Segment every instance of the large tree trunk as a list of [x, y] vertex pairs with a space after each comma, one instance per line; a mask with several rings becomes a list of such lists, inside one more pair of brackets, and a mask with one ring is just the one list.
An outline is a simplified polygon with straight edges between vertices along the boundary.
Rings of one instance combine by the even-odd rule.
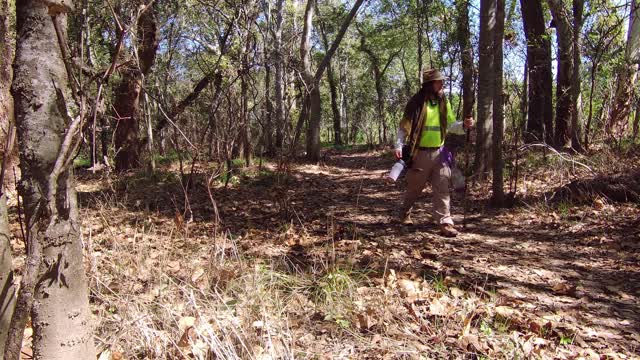
[[631, 5], [630, 18], [627, 39], [627, 44], [625, 56], [625, 64], [623, 65], [616, 78], [616, 82], [617, 86], [615, 100], [610, 112], [606, 127], [607, 131], [611, 133], [618, 124], [622, 123], [622, 129], [626, 124], [626, 119], [628, 118], [632, 104], [633, 91], [638, 74], [638, 63], [640, 60], [640, 14], [637, 13], [640, 8], [640, 0], [632, 0]]
[[143, 79], [149, 72], [155, 61], [156, 53], [159, 43], [159, 37], [153, 5], [151, 0], [143, 0], [141, 4], [149, 6], [140, 17], [137, 24], [138, 50], [139, 63], [137, 67], [129, 67], [123, 70], [122, 80], [116, 91], [116, 96], [114, 104], [115, 111], [114, 115], [117, 120], [117, 125], [114, 142], [116, 150], [115, 165], [117, 171], [123, 171], [140, 166], [140, 142], [138, 138], [140, 114], [139, 116], [140, 96], [143, 86]]
[[0, 178], [0, 357], [4, 352], [6, 339], [16, 300], [16, 287], [14, 283], [12, 256], [10, 241], [11, 235], [8, 224], [6, 197], [6, 189], [13, 188], [13, 176], [12, 165], [14, 158], [13, 148], [15, 133], [15, 126], [13, 126], [13, 99], [10, 93], [10, 86], [12, 79], [11, 67], [14, 51], [14, 45], [12, 39], [12, 33], [9, 20], [11, 11], [7, 0], [0, 0], [0, 125], [2, 134], [7, 134], [7, 139], [0, 138], [0, 143], [3, 147], [3, 152], [0, 156], [2, 163]]
[[72, 1], [54, 1], [24, 0], [17, 3], [17, 44], [12, 91], [15, 101], [15, 111], [18, 133], [22, 175], [20, 191], [25, 213], [28, 257], [9, 336], [16, 335], [10, 345], [13, 351], [5, 355], [5, 359], [17, 359], [26, 318], [30, 310], [34, 332], [33, 341], [34, 359], [95, 359], [95, 348], [91, 331], [91, 316], [89, 308], [87, 281], [84, 271], [77, 198], [72, 170], [69, 165], [73, 153], [69, 145], [71, 136], [78, 136], [70, 130], [67, 112], [61, 93], [66, 92], [67, 78], [51, 16], [58, 18], [63, 33], [66, 33], [66, 12]]
[[496, 0], [481, 0], [480, 7], [479, 71], [478, 86], [478, 96], [477, 113], [478, 117], [475, 162], [475, 171], [482, 179], [486, 176], [485, 172], [490, 168], [492, 155], [491, 151], [492, 147], [493, 119], [493, 101], [495, 81], [494, 70], [494, 37], [496, 17]]
[[503, 43], [504, 35], [505, 7], [504, 0], [496, 0], [496, 19], [494, 37], [494, 76], [495, 80], [493, 96], [493, 147], [492, 151], [493, 155], [492, 201], [493, 205], [502, 206], [504, 202], [503, 163], [503, 156], [502, 152], [504, 125], [503, 88]]
[[553, 111], [552, 88], [551, 45], [546, 32], [546, 26], [541, 2], [521, 0], [521, 7], [525, 33], [527, 40], [528, 99], [529, 101], [525, 141], [530, 142], [540, 141], [553, 142]]
[[[14, 30], [11, 26], [11, 19], [15, 9], [9, 6], [8, 0], [0, 0], [0, 142], [3, 146], [7, 143], [5, 135], [12, 139], [15, 137], [15, 126], [10, 126], [14, 121], [13, 99], [10, 93], [10, 86], [12, 79], [12, 66], [15, 48], [15, 34]], [[17, 160], [17, 152], [15, 152], [13, 146], [14, 142], [10, 141], [10, 147], [4, 148], [4, 152], [9, 151], [6, 157], [4, 153], [0, 154], [0, 158], [5, 158], [7, 162], [5, 166], [4, 181], [0, 186], [4, 185], [7, 189], [14, 189], [15, 180], [12, 169]]]
[[460, 47], [461, 53], [462, 81], [462, 91], [463, 105], [462, 114], [464, 118], [473, 116], [474, 99], [473, 68], [473, 49], [471, 45], [471, 35], [469, 25], [469, 13], [468, 15], [469, 4], [469, 0], [459, 0], [456, 2], [458, 14], [458, 43]]
[[556, 147], [569, 147], [571, 137], [569, 124], [576, 109], [576, 105], [573, 100], [573, 93], [572, 88], [573, 82], [572, 78], [574, 74], [574, 49], [572, 22], [566, 9], [561, 0], [548, 0], [549, 6], [556, 24], [558, 49], [558, 63], [556, 93], [555, 143]]

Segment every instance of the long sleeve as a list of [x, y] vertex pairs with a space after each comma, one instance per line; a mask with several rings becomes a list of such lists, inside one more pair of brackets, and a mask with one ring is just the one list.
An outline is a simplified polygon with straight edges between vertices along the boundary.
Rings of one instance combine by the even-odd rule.
[[457, 135], [464, 135], [465, 133], [464, 125], [462, 121], [456, 121], [456, 118], [452, 110], [452, 108], [449, 101], [447, 99], [447, 132], [450, 133]]
[[464, 125], [462, 121], [454, 121], [456, 122], [449, 123], [447, 128], [447, 132], [450, 133], [458, 135], [464, 135], [465, 133]]

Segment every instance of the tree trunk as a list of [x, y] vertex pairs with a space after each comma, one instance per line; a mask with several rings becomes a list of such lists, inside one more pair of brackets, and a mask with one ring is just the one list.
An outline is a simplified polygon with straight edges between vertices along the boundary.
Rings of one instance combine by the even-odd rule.
[[156, 53], [159, 43], [159, 36], [152, 0], [143, 0], [142, 4], [151, 6], [140, 17], [137, 24], [138, 50], [139, 63], [137, 67], [129, 67], [124, 70], [121, 82], [116, 91], [116, 96], [114, 104], [115, 111], [114, 115], [117, 120], [114, 143], [116, 148], [115, 167], [117, 171], [123, 171], [140, 166], [140, 143], [138, 139], [140, 94], [143, 87], [143, 79], [149, 72], [155, 61]]
[[478, 117], [475, 162], [475, 172], [481, 178], [485, 178], [486, 172], [491, 165], [493, 130], [493, 101], [495, 81], [494, 70], [494, 37], [496, 17], [496, 0], [481, 0], [480, 9], [479, 69], [478, 86], [478, 98], [477, 111]]
[[502, 149], [503, 142], [504, 124], [503, 89], [503, 43], [504, 35], [505, 7], [504, 0], [496, 0], [496, 19], [494, 35], [494, 60], [495, 82], [493, 96], [493, 162], [492, 203], [497, 206], [502, 206], [504, 203], [504, 193], [503, 170], [504, 167]]
[[6, 198], [4, 192], [0, 197], [0, 292], [0, 354], [4, 354], [5, 344], [8, 331], [15, 304], [17, 290], [14, 281], [12, 257], [10, 242], [11, 233], [9, 232]]
[[462, 89], [463, 107], [462, 114], [464, 118], [473, 116], [474, 99], [475, 99], [473, 79], [473, 50], [470, 39], [471, 35], [469, 25], [469, 17], [468, 12], [469, 4], [469, 0], [459, 0], [456, 2], [458, 9], [458, 43], [460, 47], [461, 53], [462, 81]]
[[[329, 85], [331, 100], [331, 104], [333, 119], [333, 124], [334, 142], [337, 146], [342, 144], [341, 135], [341, 116], [338, 101], [339, 101], [336, 81], [333, 70], [332, 64], [331, 60], [327, 67], [327, 78]], [[327, 51], [329, 50], [329, 44], [327, 39], [327, 35], [325, 29], [324, 24], [320, 23], [320, 27], [322, 39], [324, 46]]]
[[558, 57], [556, 95], [555, 141], [555, 146], [560, 148], [569, 147], [571, 137], [569, 125], [577, 105], [573, 101], [574, 96], [572, 90], [574, 70], [574, 65], [573, 34], [572, 23], [566, 8], [560, 0], [548, 0], [549, 6], [556, 25], [557, 35]]
[[[7, 0], [0, 0], [0, 144], [7, 144], [6, 136], [15, 137], [15, 127], [10, 125], [14, 122], [13, 98], [10, 93], [10, 86], [12, 79], [12, 66], [15, 49], [15, 32], [11, 25], [14, 9]], [[6, 157], [5, 154], [0, 154], [0, 158], [5, 158], [7, 162], [4, 170], [9, 170], [13, 168], [13, 164], [17, 163], [17, 153], [12, 145], [8, 150], [9, 152]], [[4, 175], [4, 184], [0, 184], [0, 186], [4, 185], [6, 189], [14, 189], [15, 179], [12, 171], [6, 171]], [[7, 148], [2, 151], [7, 151]]]
[[382, 144], [386, 143], [387, 139], [387, 130], [384, 111], [384, 91], [382, 82], [384, 74], [375, 65], [374, 71], [376, 94], [376, 114], [378, 118], [379, 124], [379, 143]]
[[345, 64], [341, 64], [339, 73], [340, 75], [340, 106], [341, 118], [344, 119], [344, 132], [346, 139], [345, 143], [349, 143], [349, 129], [350, 121], [349, 123], [348, 102], [347, 88], [348, 86], [347, 72], [346, 69], [348, 64], [345, 60]]
[[553, 115], [552, 84], [551, 49], [550, 41], [546, 31], [546, 26], [541, 2], [521, 0], [521, 8], [527, 42], [528, 95], [529, 103], [527, 115], [527, 123], [525, 137], [526, 142], [544, 141], [548, 143], [553, 141]]
[[315, 0], [308, 0], [305, 11], [304, 18], [303, 32], [300, 49], [301, 58], [303, 63], [303, 77], [305, 84], [304, 99], [305, 107], [308, 111], [307, 115], [309, 120], [307, 128], [306, 139], [306, 143], [307, 159], [313, 162], [317, 162], [320, 157], [320, 142], [321, 100], [317, 82], [315, 80], [311, 68], [311, 44], [312, 22], [315, 6]]
[[635, 113], [632, 130], [632, 140], [634, 144], [637, 141], [638, 135], [640, 128], [640, 101], [637, 101], [636, 104], [635, 109]]
[[598, 60], [594, 59], [592, 63], [590, 74], [590, 87], [589, 104], [589, 108], [587, 122], [584, 131], [584, 140], [583, 144], [586, 150], [589, 148], [589, 135], [593, 117], [593, 93], [595, 89], [595, 83], [598, 65]]
[[314, 75], [311, 72], [310, 49], [310, 39], [312, 24], [314, 0], [308, 0], [305, 12], [305, 17], [301, 47], [301, 57], [303, 61], [303, 77], [305, 78], [306, 86], [311, 88], [307, 92], [309, 100], [309, 122], [307, 134], [307, 159], [314, 162], [318, 161], [320, 157], [320, 146], [321, 100], [319, 86], [319, 82], [323, 75], [332, 57], [342, 40], [350, 24], [364, 0], [356, 0], [350, 12], [344, 20], [339, 31], [330, 47], [320, 63]]
[[617, 86], [615, 100], [610, 112], [606, 128], [610, 134], [618, 124], [622, 122], [622, 127], [625, 127], [626, 119], [628, 118], [632, 104], [633, 91], [638, 74], [638, 63], [640, 60], [640, 17], [638, 11], [640, 8], [640, 0], [632, 0], [631, 5], [629, 28], [627, 38], [627, 45], [625, 55], [625, 63], [617, 74], [616, 81]]
[[571, 89], [572, 93], [571, 134], [571, 146], [574, 151], [578, 152], [582, 152], [581, 137], [582, 122], [581, 99], [581, 79], [580, 75], [581, 63], [581, 36], [584, 7], [584, 0], [573, 0], [573, 72]]
[[34, 332], [33, 341], [34, 359], [95, 359], [95, 349], [91, 332], [91, 316], [89, 308], [87, 281], [84, 271], [82, 245], [79, 230], [77, 198], [72, 170], [69, 166], [73, 153], [69, 144], [74, 132], [66, 134], [69, 123], [62, 93], [67, 90], [67, 76], [56, 38], [52, 17], [59, 19], [63, 32], [66, 33], [66, 12], [71, 1], [54, 1], [22, 0], [17, 4], [17, 46], [14, 66], [15, 74], [12, 91], [15, 101], [15, 111], [19, 142], [22, 174], [20, 193], [24, 201], [28, 257], [9, 336], [13, 340], [5, 355], [6, 359], [18, 359], [26, 317], [30, 310]]
[[275, 149], [273, 135], [273, 104], [271, 96], [271, 65], [267, 63], [265, 66], [265, 110], [266, 124], [264, 130], [265, 147], [266, 147], [268, 153], [272, 155], [275, 154]]
[[241, 76], [241, 116], [242, 120], [241, 133], [241, 140], [243, 152], [242, 151], [245, 162], [245, 167], [250, 167], [251, 163], [252, 148], [250, 138], [251, 140], [251, 131], [248, 107], [248, 86], [246, 77], [248, 73], [248, 60], [246, 52], [248, 52], [248, 45], [247, 47], [242, 66], [243, 68]]
[[334, 143], [337, 145], [342, 145], [341, 126], [341, 115], [339, 107], [339, 99], [336, 81], [334, 74], [333, 69], [330, 63], [327, 69], [327, 76], [328, 78], [331, 97], [331, 104], [333, 116], [333, 120]]
[[276, 134], [276, 148], [281, 151], [284, 144], [284, 132], [285, 128], [284, 107], [283, 78], [284, 80], [283, 67], [282, 40], [283, 18], [283, 6], [284, 0], [276, 0], [276, 22], [274, 36], [274, 46], [275, 78], [274, 82], [275, 88], [275, 112]]
[[417, 52], [418, 64], [419, 84], [419, 88], [422, 84], [423, 78], [423, 34], [423, 13], [422, 9], [423, 7], [421, 1], [417, 1], [416, 8], [417, 22], [416, 20], [417, 28]]

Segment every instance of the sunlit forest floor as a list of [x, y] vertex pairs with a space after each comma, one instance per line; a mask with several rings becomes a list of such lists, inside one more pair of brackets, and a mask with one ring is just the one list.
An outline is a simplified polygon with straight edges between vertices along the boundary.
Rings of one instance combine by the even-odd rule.
[[[267, 162], [237, 171], [226, 188], [218, 178], [207, 191], [211, 169], [198, 167], [186, 201], [177, 163], [163, 165], [153, 176], [134, 174], [117, 177], [77, 170], [83, 225], [82, 229], [100, 359], [151, 359], [180, 358], [213, 359], [501, 359], [531, 358], [554, 359], [627, 359], [640, 357], [640, 205], [635, 202], [616, 202], [601, 195], [562, 197], [555, 191], [575, 179], [590, 179], [596, 175], [572, 162], [550, 155], [545, 161], [540, 153], [522, 155], [516, 199], [509, 209], [488, 208], [489, 185], [474, 184], [465, 201], [462, 194], [453, 194], [453, 216], [463, 233], [454, 239], [440, 237], [430, 219], [430, 192], [427, 188], [413, 215], [413, 227], [394, 223], [405, 186], [401, 182], [391, 185], [383, 177], [393, 163], [389, 152], [361, 149], [327, 150], [320, 165], [291, 164], [287, 171], [278, 171], [276, 164]], [[601, 175], [623, 175], [640, 170], [637, 149], [613, 160], [605, 155], [577, 159]], [[220, 221], [216, 224], [214, 206], [218, 208]], [[14, 207], [14, 232], [19, 231]], [[14, 252], [24, 251], [16, 242]]]

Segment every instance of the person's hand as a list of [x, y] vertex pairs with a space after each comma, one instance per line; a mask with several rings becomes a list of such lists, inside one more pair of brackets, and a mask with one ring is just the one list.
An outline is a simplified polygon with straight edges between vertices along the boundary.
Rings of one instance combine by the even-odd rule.
[[474, 127], [474, 118], [472, 117], [468, 117], [464, 119], [463, 126], [466, 129], [470, 129]]
[[394, 151], [396, 159], [398, 160], [402, 159], [402, 150], [400, 149], [395, 149]]

